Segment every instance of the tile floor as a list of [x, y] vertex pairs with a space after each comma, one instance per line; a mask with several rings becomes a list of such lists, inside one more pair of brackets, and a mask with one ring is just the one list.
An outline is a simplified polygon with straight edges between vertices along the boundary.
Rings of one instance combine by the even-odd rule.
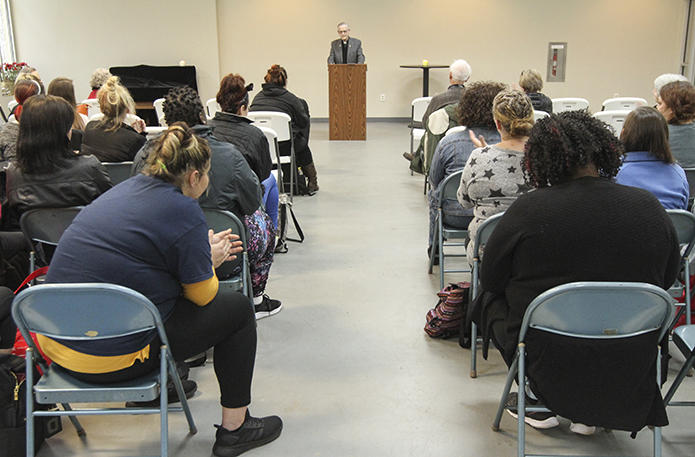
[[[295, 211], [307, 238], [302, 244], [290, 243], [290, 253], [276, 256], [267, 292], [282, 301], [285, 309], [276, 316], [258, 321], [259, 342], [251, 409], [254, 415], [280, 414], [285, 424], [282, 436], [270, 445], [247, 452], [248, 456], [402, 457], [513, 456], [516, 452], [516, 421], [505, 415], [500, 433], [490, 430], [507, 371], [499, 355], [491, 352], [491, 360], [480, 362], [478, 379], [469, 378], [470, 351], [461, 349], [455, 341], [430, 340], [422, 330], [426, 313], [435, 303], [439, 282], [437, 274], [428, 275], [426, 250], [427, 206], [421, 175], [411, 177], [401, 153], [408, 147], [408, 131], [404, 123], [369, 123], [367, 142], [328, 142], [328, 123], [314, 124], [311, 143], [322, 189], [316, 196], [295, 198]], [[158, 453], [158, 420], [153, 416], [83, 418], [88, 437], [81, 442], [66, 420], [62, 433], [46, 441], [38, 457], [143, 455]], [[190, 371], [200, 388], [191, 402], [199, 433], [188, 437], [183, 414], [170, 415], [170, 454], [177, 457], [210, 456], [214, 437], [213, 423], [220, 423], [219, 394], [211, 364]], [[642, 431], [634, 441], [624, 431], [584, 437], [570, 433], [564, 420], [559, 428], [542, 432], [526, 427], [529, 450], [539, 453], [560, 452], [575, 454], [650, 455], [652, 432]], [[674, 408], [669, 411], [671, 425], [664, 429], [663, 456], [695, 456], [695, 408]], [[687, 378], [681, 392], [695, 399], [695, 379]], [[676, 357], [670, 370], [678, 370], [681, 359]]]

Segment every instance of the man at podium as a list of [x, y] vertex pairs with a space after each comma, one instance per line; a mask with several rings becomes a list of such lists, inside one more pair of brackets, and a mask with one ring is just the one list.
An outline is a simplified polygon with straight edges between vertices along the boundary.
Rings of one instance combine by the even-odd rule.
[[362, 51], [361, 42], [360, 40], [349, 36], [350, 28], [348, 24], [344, 22], [340, 22], [337, 29], [340, 39], [334, 40], [331, 44], [330, 54], [328, 60], [328, 64], [365, 64], [365, 57]]

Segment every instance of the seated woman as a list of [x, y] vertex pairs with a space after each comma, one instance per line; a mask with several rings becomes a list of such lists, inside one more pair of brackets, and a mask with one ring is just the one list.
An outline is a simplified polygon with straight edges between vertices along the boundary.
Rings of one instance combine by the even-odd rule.
[[675, 161], [670, 151], [668, 126], [664, 117], [654, 107], [639, 107], [629, 113], [624, 122], [620, 137], [625, 147], [626, 154], [623, 165], [617, 175], [616, 180], [619, 184], [646, 189], [653, 193], [666, 209], [688, 209], [689, 187], [685, 172]]
[[56, 96], [64, 99], [75, 109], [75, 118], [72, 127], [73, 129], [84, 130], [88, 120], [87, 116], [78, 113], [77, 109], [74, 86], [71, 79], [63, 77], [59, 77], [54, 79], [50, 82], [47, 90], [47, 94]]
[[659, 93], [657, 108], [665, 117], [669, 125], [669, 142], [672, 154], [683, 168], [695, 168], [695, 113], [695, 87], [688, 81], [676, 81], [664, 85]]
[[28, 98], [41, 93], [41, 88], [37, 82], [29, 79], [25, 79], [15, 83], [14, 96], [18, 104], [14, 110], [14, 114], [10, 116], [7, 123], [0, 128], [0, 161], [11, 161], [15, 159], [16, 153], [17, 140], [19, 132], [19, 122], [21, 118], [23, 105]]
[[[308, 179], [308, 192], [313, 193], [319, 190], [317, 179], [317, 173], [311, 151], [308, 144], [310, 129], [310, 118], [308, 104], [286, 89], [288, 76], [286, 71], [281, 65], [273, 65], [267, 72], [264, 78], [265, 82], [262, 86], [262, 91], [255, 97], [249, 109], [251, 111], [278, 111], [288, 114], [291, 118], [292, 123], [293, 141], [297, 165]], [[290, 155], [290, 142], [280, 142], [280, 155]]]
[[[482, 147], [472, 152], [463, 171], [461, 183], [457, 193], [458, 200], [464, 208], [474, 208], [474, 218], [468, 226], [470, 239], [474, 240], [480, 226], [488, 217], [505, 211], [517, 197], [529, 190], [524, 181], [523, 164], [524, 148], [530, 131], [534, 124], [532, 103], [523, 92], [506, 90], [497, 94], [493, 102], [493, 111], [494, 121], [501, 138], [500, 142], [488, 147], [483, 137], [472, 130], [467, 131], [471, 139]], [[468, 262], [472, 264], [474, 257], [474, 243], [468, 243], [467, 250]]]
[[[493, 340], [508, 365], [512, 362], [517, 347], [520, 328], [528, 305], [541, 293], [558, 285], [578, 281], [623, 281], [646, 282], [666, 289], [674, 283], [679, 267], [680, 252], [676, 232], [664, 208], [648, 190], [618, 185], [612, 180], [621, 165], [622, 144], [603, 123], [585, 111], [568, 111], [541, 119], [530, 133], [524, 160], [527, 185], [538, 189], [518, 197], [501, 218], [486, 245], [480, 278], [483, 291], [499, 296], [486, 311], [481, 327]], [[569, 347], [567, 341], [548, 341], [543, 354], [529, 352], [530, 364], [527, 371], [534, 393], [554, 412], [575, 421], [574, 416], [597, 415], [613, 424], [610, 428], [638, 432], [645, 424], [665, 425], [665, 412], [655, 379], [656, 373], [646, 378], [623, 376], [622, 382], [604, 386], [599, 392], [587, 393], [585, 376], [562, 380], [562, 390], [557, 389], [558, 379], [568, 368], [565, 361], [569, 352], [593, 367], [601, 366], [601, 350], [594, 347]], [[555, 414], [533, 413], [527, 417], [527, 423], [539, 429], [559, 425]], [[624, 388], [640, 397], [632, 404], [615, 405], [612, 396], [619, 398]], [[572, 426], [578, 433], [591, 434], [594, 426], [607, 426], [600, 423], [582, 423], [586, 426]], [[598, 412], [587, 406], [595, 404], [597, 395], [606, 402], [606, 408]], [[585, 371], [587, 377], [593, 376], [592, 367]], [[552, 369], [548, 368], [549, 358], [554, 360]]]
[[233, 144], [241, 153], [246, 160], [251, 169], [262, 183], [265, 190], [264, 202], [267, 213], [271, 216], [274, 225], [277, 229], [278, 199], [278, 191], [275, 178], [271, 173], [272, 166], [269, 145], [266, 137], [259, 129], [252, 125], [252, 121], [247, 117], [249, 105], [249, 91], [253, 90], [253, 84], [246, 86], [244, 78], [237, 74], [228, 74], [222, 79], [217, 96], [217, 101], [222, 109], [209, 123], [214, 129], [214, 134], [219, 140]]
[[[205, 116], [204, 107], [196, 91], [186, 85], [169, 90], [162, 106], [167, 124], [172, 125], [177, 122], [185, 122], [194, 134], [207, 141], [211, 151], [211, 172], [209, 188], [198, 200], [201, 207], [226, 210], [232, 212], [245, 224], [247, 231], [247, 247], [256, 315], [257, 320], [278, 313], [282, 307], [281, 302], [270, 298], [265, 292], [268, 276], [273, 260], [275, 241], [275, 230], [270, 218], [263, 208], [261, 188], [257, 178], [235, 146], [217, 139], [214, 135], [211, 127], [204, 125]], [[133, 167], [133, 174], [137, 174], [145, 167], [147, 159], [157, 142], [153, 140], [148, 142], [136, 156]]]
[[110, 77], [99, 90], [97, 96], [103, 117], [99, 119], [91, 120], [86, 126], [83, 136], [81, 153], [85, 155], [91, 154], [103, 162], [117, 162], [132, 161], [136, 154], [142, 147], [146, 141], [145, 122], [138, 118], [132, 125], [125, 124], [126, 116], [130, 113], [135, 114], [135, 104], [128, 90], [121, 85], [117, 77]]
[[553, 111], [552, 100], [548, 97], [540, 92], [543, 87], [543, 82], [542, 77], [539, 71], [535, 69], [528, 69], [521, 72], [519, 80], [519, 85], [530, 99], [531, 99], [534, 110], [538, 111], [538, 110], [546, 112], [550, 114]]
[[102, 164], [94, 156], [80, 156], [74, 153], [70, 146], [71, 127], [74, 121], [74, 110], [64, 99], [48, 95], [36, 95], [25, 102], [22, 112], [17, 145], [17, 157], [7, 170], [7, 196], [10, 215], [13, 219], [12, 227], [19, 227], [19, 218], [26, 211], [35, 208], [55, 208], [87, 205], [112, 186], [108, 173]]
[[87, 99], [96, 99], [98, 91], [105, 82], [113, 76], [107, 69], [103, 68], [99, 68], [91, 75], [89, 83], [90, 85], [91, 91]]
[[[240, 293], [219, 289], [214, 269], [240, 251], [240, 244], [229, 230], [215, 234], [208, 230], [206, 221], [197, 200], [208, 187], [211, 153], [207, 142], [197, 137], [183, 124], [175, 124], [156, 139], [143, 173], [125, 181], [81, 211], [61, 239], [46, 279], [47, 283], [101, 282], [118, 284], [138, 291], [151, 300], [160, 312], [174, 357], [179, 362], [214, 347], [214, 368], [221, 391], [222, 423], [217, 430], [212, 454], [223, 457], [236, 455], [276, 439], [282, 431], [282, 421], [276, 415], [259, 419], [251, 417], [248, 410], [257, 339], [255, 318], [248, 299]], [[154, 331], [136, 335], [109, 348], [96, 347], [89, 341], [67, 346], [58, 340], [40, 338], [41, 347], [54, 362], [71, 371], [77, 378], [92, 382], [111, 382], [136, 378], [159, 367], [158, 334]]]
[[[428, 195], [430, 223], [428, 253], [431, 251], [435, 227], [434, 228], [439, 198], [440, 184], [451, 174], [463, 169], [473, 150], [477, 147], [471, 139], [468, 131], [463, 131], [444, 137], [439, 143], [433, 156], [428, 178], [431, 188]], [[489, 82], [475, 82], [464, 92], [458, 104], [458, 119], [460, 125], [466, 126], [468, 130], [475, 130], [479, 134], [491, 141], [500, 142], [500, 136], [496, 128], [492, 112], [493, 102], [496, 95], [505, 88], [504, 84]], [[465, 210], [457, 200], [446, 199], [444, 203], [443, 213], [445, 223], [458, 228], [466, 228], [472, 219], [473, 213], [471, 209]]]

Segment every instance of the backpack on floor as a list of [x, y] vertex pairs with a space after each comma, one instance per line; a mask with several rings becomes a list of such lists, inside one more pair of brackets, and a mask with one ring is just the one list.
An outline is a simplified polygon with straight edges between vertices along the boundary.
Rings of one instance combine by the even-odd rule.
[[439, 300], [436, 306], [427, 313], [426, 318], [425, 332], [432, 338], [439, 338], [446, 339], [458, 336], [463, 326], [461, 322], [465, 322], [465, 318], [467, 309], [470, 284], [469, 282], [461, 282], [457, 283], [453, 283], [441, 290], [438, 294]]
[[[26, 453], [26, 384], [25, 359], [11, 354], [1, 354], [0, 359], [0, 448], [4, 457], [24, 457]], [[62, 430], [60, 417], [41, 417], [35, 419], [35, 453], [38, 451], [46, 438], [55, 434]], [[56, 405], [39, 405], [35, 403], [36, 409], [49, 409]], [[39, 379], [40, 373], [35, 369], [35, 379]]]

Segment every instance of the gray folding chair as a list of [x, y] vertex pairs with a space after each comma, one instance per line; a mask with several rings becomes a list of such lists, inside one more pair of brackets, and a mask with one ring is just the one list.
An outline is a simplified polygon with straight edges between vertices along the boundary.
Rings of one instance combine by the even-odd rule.
[[253, 299], [249, 263], [247, 251], [247, 240], [246, 229], [243, 223], [231, 212], [217, 209], [203, 208], [203, 212], [207, 221], [209, 229], [214, 229], [215, 233], [231, 228], [233, 234], [238, 235], [243, 244], [243, 252], [238, 254], [236, 260], [224, 262], [216, 271], [220, 288], [225, 288], [240, 291], [251, 299]]
[[106, 162], [102, 163], [106, 169], [108, 173], [112, 183], [114, 186], [130, 178], [131, 176], [131, 170], [133, 165], [133, 161], [128, 161], [124, 162]]
[[[26, 457], [34, 457], [34, 418], [42, 416], [70, 416], [79, 434], [85, 433], [76, 416], [87, 415], [141, 414], [159, 414], [161, 430], [161, 457], [168, 456], [168, 412], [184, 410], [191, 435], [197, 432], [174, 362], [160, 315], [156, 307], [142, 294], [118, 285], [93, 283], [89, 284], [55, 284], [34, 286], [21, 292], [13, 302], [12, 315], [28, 346], [26, 357], [34, 363], [26, 363], [26, 385], [35, 387], [26, 389]], [[71, 341], [100, 341], [127, 336], [156, 329], [161, 341], [159, 370], [135, 380], [120, 383], [100, 384], [86, 383], [76, 379], [66, 370], [54, 363], [48, 367], [40, 361], [40, 357], [30, 331], [50, 338]], [[159, 407], [94, 407], [74, 409], [69, 404], [82, 403], [119, 403], [131, 401], [149, 401], [160, 395]], [[168, 402], [167, 381], [172, 380], [182, 403], [182, 407], [169, 407]], [[34, 400], [39, 404], [62, 404], [68, 408], [61, 410], [34, 410]], [[43, 374], [34, 386], [34, 374], [33, 365], [37, 362], [42, 365]]]
[[691, 324], [691, 291], [689, 277], [690, 279], [690, 263], [693, 251], [695, 248], [695, 215], [687, 211], [669, 209], [667, 212], [673, 223], [676, 229], [679, 243], [681, 247], [681, 255], [679, 276], [673, 286], [669, 289], [669, 293], [675, 298], [684, 297], [684, 304], [676, 304], [680, 307], [672, 325], [673, 326], [683, 313], [685, 313], [687, 326]]
[[693, 208], [693, 204], [695, 200], [695, 168], [684, 168], [687, 180], [689, 184], [690, 193], [688, 207], [691, 211]]
[[20, 226], [30, 247], [30, 274], [37, 269], [37, 261], [44, 266], [49, 264], [53, 253], [63, 233], [69, 226], [80, 211], [82, 207], [70, 207], [68, 208], [40, 208], [27, 211], [20, 217]]
[[[295, 174], [297, 169], [296, 164], [291, 118], [287, 113], [268, 111], [256, 111], [247, 113], [247, 117], [253, 121], [254, 125], [261, 127], [266, 127], [271, 129], [277, 134], [277, 142], [290, 141], [290, 195], [294, 192], [298, 193], [298, 182]], [[284, 184], [280, 181], [278, 185], [284, 193]]]
[[695, 401], [671, 401], [680, 385], [692, 368], [695, 361], [695, 325], [684, 325], [676, 328], [672, 334], [673, 342], [686, 359], [684, 364], [664, 397], [664, 406], [695, 406]]
[[[617, 340], [655, 332], [654, 347], [656, 362], [655, 386], [659, 386], [661, 355], [657, 342], [662, 340], [668, 330], [668, 326], [674, 314], [674, 305], [670, 296], [662, 289], [653, 285], [643, 283], [595, 282], [576, 282], [555, 287], [538, 296], [527, 308], [520, 330], [517, 353], [509, 372], [492, 429], [498, 432], [500, 423], [513, 382], [517, 376], [519, 386], [526, 386], [526, 375], [527, 333], [530, 328], [580, 340]], [[520, 388], [518, 399], [518, 457], [529, 455], [525, 451], [525, 413], [550, 410], [542, 406], [526, 406], [524, 390]], [[654, 427], [653, 454], [657, 457], [661, 455], [661, 427]], [[570, 362], [574, 354], [568, 352], [567, 357]], [[558, 384], [557, 388], [560, 392], [564, 386]], [[577, 392], [567, 392], [567, 396], [571, 396]], [[594, 373], [595, 377], [600, 379], [600, 373]], [[604, 406], [596, 405], [598, 411]], [[620, 364], [629, 363], [621, 359]], [[588, 389], [596, 389], [592, 384]], [[651, 357], [651, 353], [643, 357]]]
[[[474, 248], [475, 256], [473, 260], [471, 278], [471, 282], [469, 304], [477, 297], [479, 289], [479, 279], [482, 256], [481, 250], [487, 242], [497, 224], [504, 213], [498, 213], [485, 220], [478, 229], [474, 243]], [[477, 378], [477, 327], [475, 323], [471, 322], [471, 359], [470, 378]]]
[[[454, 227], [446, 224], [443, 219], [443, 206], [446, 199], [457, 199], [456, 194], [460, 184], [462, 171], [461, 169], [445, 178], [440, 184], [438, 205], [435, 223], [435, 231], [430, 255], [429, 270], [430, 275], [432, 272], [435, 258], [437, 253], [439, 260], [440, 289], [444, 289], [444, 274], [449, 273], [470, 272], [467, 263], [465, 268], [445, 269], [445, 257], [466, 257], [466, 253], [465, 249], [467, 244], [468, 230]], [[444, 248], [446, 247], [456, 247], [463, 248], [463, 254], [446, 254]], [[453, 239], [464, 240], [457, 242], [445, 242]]]

